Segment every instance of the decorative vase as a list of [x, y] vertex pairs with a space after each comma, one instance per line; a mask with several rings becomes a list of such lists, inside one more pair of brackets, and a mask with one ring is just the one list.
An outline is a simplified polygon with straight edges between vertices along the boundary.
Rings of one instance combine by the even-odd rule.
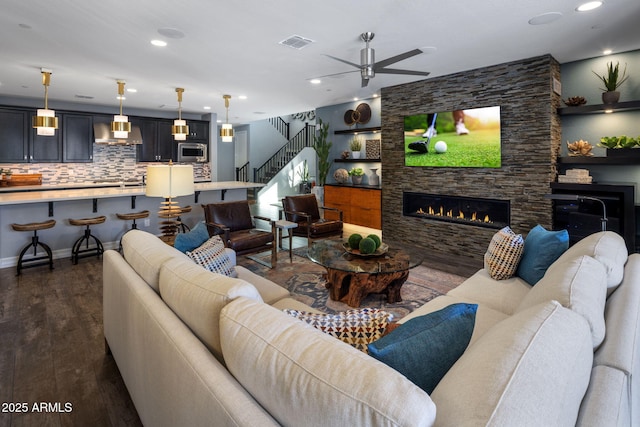
[[351, 176], [352, 182], [353, 184], [358, 185], [362, 183], [362, 180], [363, 176], [361, 175], [353, 175]]
[[354, 159], [360, 159], [361, 153], [360, 151], [352, 151], [351, 153], [351, 157]]
[[620, 97], [620, 92], [618, 91], [608, 91], [602, 93], [602, 99], [604, 104], [610, 104], [617, 103]]
[[377, 168], [371, 168], [372, 173], [369, 177], [369, 185], [374, 186], [379, 186], [380, 184], [380, 177], [381, 176], [377, 175]]

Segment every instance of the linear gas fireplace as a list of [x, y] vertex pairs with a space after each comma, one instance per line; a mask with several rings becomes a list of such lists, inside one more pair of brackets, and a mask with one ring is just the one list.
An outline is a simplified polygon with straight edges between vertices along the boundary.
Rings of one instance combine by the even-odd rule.
[[500, 229], [510, 224], [510, 201], [494, 199], [441, 195], [411, 192], [403, 192], [403, 215], [414, 217], [489, 228]]

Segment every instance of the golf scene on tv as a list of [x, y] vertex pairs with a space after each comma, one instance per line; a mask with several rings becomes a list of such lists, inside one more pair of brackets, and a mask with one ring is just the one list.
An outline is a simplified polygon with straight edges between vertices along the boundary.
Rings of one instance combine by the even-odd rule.
[[468, 167], [497, 168], [501, 167], [501, 147], [500, 106], [495, 106], [437, 113], [419, 114], [404, 117], [404, 132], [405, 166], [440, 167]]

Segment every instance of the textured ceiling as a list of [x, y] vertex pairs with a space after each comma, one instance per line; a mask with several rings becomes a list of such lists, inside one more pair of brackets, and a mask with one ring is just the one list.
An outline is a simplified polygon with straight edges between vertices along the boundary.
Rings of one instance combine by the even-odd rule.
[[[376, 33], [371, 45], [378, 61], [415, 48], [424, 49], [425, 53], [395, 64], [393, 68], [430, 71], [432, 77], [549, 53], [562, 63], [598, 56], [606, 47], [618, 52], [640, 49], [640, 3], [636, 0], [608, 0], [597, 10], [581, 13], [574, 11], [580, 0], [503, 0], [440, 2], [417, 0], [322, 1], [286, 0], [271, 2], [260, 0], [221, 1], [199, 0], [73, 1], [69, 0], [0, 0], [0, 96], [43, 98], [40, 71], [42, 67], [53, 70], [49, 95], [50, 107], [56, 109], [56, 100], [118, 106], [116, 79], [126, 80], [126, 87], [138, 89], [124, 100], [124, 114], [128, 107], [171, 110], [177, 107], [175, 87], [184, 87], [183, 111], [203, 114], [205, 105], [224, 119], [223, 93], [232, 95], [228, 119], [238, 124], [373, 96], [383, 87], [424, 79], [416, 76], [379, 74], [363, 89], [358, 71], [348, 65], [328, 58], [326, 54], [359, 64], [362, 32], [369, 31]], [[299, 51], [278, 43], [295, 34], [315, 41]], [[529, 25], [529, 19], [554, 11], [558, 20], [542, 25]], [[310, 85], [310, 78], [352, 70], [357, 71], [323, 79], [320, 85]], [[163, 27], [179, 31], [183, 38], [166, 37], [157, 32]], [[152, 38], [169, 42], [164, 49], [150, 45]]]

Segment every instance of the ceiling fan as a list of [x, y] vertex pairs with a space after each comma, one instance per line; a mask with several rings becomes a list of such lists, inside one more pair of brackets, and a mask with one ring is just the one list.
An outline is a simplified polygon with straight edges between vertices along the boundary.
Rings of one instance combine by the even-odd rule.
[[[333, 59], [350, 65], [359, 69], [361, 73], [361, 87], [366, 87], [370, 79], [374, 77], [376, 73], [397, 74], [428, 76], [430, 72], [385, 68], [388, 66], [395, 63], [409, 58], [422, 53], [421, 49], [415, 49], [386, 59], [376, 63], [375, 60], [375, 50], [369, 47], [369, 42], [373, 39], [375, 34], [372, 32], [363, 32], [360, 37], [367, 45], [360, 51], [361, 63], [357, 64], [346, 60], [329, 55], [325, 55]], [[331, 75], [343, 74], [345, 73], [337, 73]]]

